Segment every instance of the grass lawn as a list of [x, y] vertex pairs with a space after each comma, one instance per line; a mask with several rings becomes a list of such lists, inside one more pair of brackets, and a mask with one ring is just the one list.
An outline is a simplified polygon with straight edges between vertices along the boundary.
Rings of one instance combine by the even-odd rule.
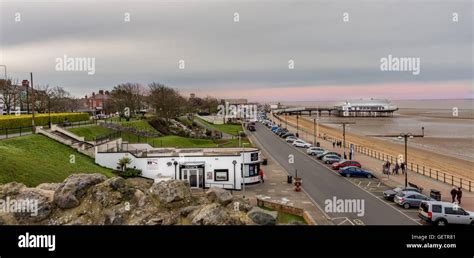
[[153, 127], [145, 120], [137, 120], [133, 121], [128, 121], [130, 122], [124, 121], [120, 122], [120, 124], [124, 127], [131, 127], [135, 128], [139, 131], [146, 131], [152, 133], [158, 133], [158, 131]]
[[[304, 219], [303, 217], [287, 213], [279, 211], [278, 210], [278, 215], [277, 219], [279, 224], [287, 224], [291, 222], [292, 221], [298, 221], [302, 223], [307, 224]], [[275, 210], [267, 207], [259, 206], [261, 208], [265, 210], [272, 211], [274, 211]]]
[[107, 135], [114, 132], [114, 130], [97, 125], [93, 126], [89, 126], [83, 127], [73, 128], [67, 129], [71, 132], [79, 136], [84, 136], [86, 141], [92, 141], [96, 138], [95, 137]]
[[[238, 144], [239, 143], [238, 139], [226, 140], [221, 140], [215, 141], [208, 139], [202, 139], [190, 138], [172, 135], [160, 137], [142, 137], [126, 132], [122, 132], [121, 136], [123, 140], [132, 143], [148, 143], [155, 147], [173, 147], [180, 148], [201, 147], [205, 148], [210, 147], [239, 147]], [[114, 131], [111, 129], [105, 128], [101, 126], [90, 126], [86, 127], [74, 128], [68, 129], [79, 136], [84, 136], [88, 140], [93, 140], [94, 137], [101, 136], [112, 133]], [[244, 138], [243, 142], [246, 143], [246, 148], [251, 146], [248, 140]]]
[[[82, 154], [71, 148], [46, 137], [41, 135], [30, 135], [4, 140], [0, 140], [0, 184], [16, 181], [23, 183], [28, 186], [35, 186], [41, 183], [50, 182], [61, 182], [69, 175], [75, 173], [101, 173], [109, 177], [113, 176], [111, 169], [101, 167], [95, 164], [93, 159], [87, 156]], [[71, 155], [74, 155], [75, 163], [71, 163]]]
[[206, 121], [197, 117], [195, 117], [195, 118], [208, 126], [213, 129], [225, 133], [232, 135], [238, 135], [239, 131], [243, 131], [242, 125], [238, 124], [213, 124]]

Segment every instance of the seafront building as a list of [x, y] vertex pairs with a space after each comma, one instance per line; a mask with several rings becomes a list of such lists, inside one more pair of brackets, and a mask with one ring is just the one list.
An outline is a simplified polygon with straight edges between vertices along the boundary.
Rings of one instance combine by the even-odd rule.
[[345, 117], [367, 117], [388, 116], [392, 116], [394, 111], [399, 110], [397, 106], [392, 104], [388, 99], [381, 100], [371, 99], [369, 100], [356, 100], [346, 101], [343, 103], [335, 106], [338, 115]]

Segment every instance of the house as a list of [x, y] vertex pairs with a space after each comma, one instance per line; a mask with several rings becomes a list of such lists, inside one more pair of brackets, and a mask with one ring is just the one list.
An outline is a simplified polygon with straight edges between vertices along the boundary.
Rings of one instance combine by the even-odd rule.
[[260, 149], [254, 148], [155, 148], [147, 144], [124, 144], [120, 139], [113, 143], [109, 143], [104, 145], [96, 146], [95, 153], [95, 162], [99, 165], [113, 169], [117, 169], [117, 165], [119, 160], [124, 157], [129, 157], [132, 161], [129, 167], [134, 167], [142, 170], [142, 176], [159, 181], [172, 179], [185, 180], [189, 182], [191, 188], [203, 188], [217, 187], [234, 190], [241, 190], [243, 181], [247, 184], [260, 183], [259, 176], [260, 165], [262, 161]]
[[105, 107], [107, 102], [110, 97], [110, 95], [109, 91], [99, 90], [98, 95], [94, 92], [92, 92], [91, 96], [88, 97], [86, 94], [85, 98], [85, 102], [89, 111], [90, 112], [94, 115], [105, 115]]

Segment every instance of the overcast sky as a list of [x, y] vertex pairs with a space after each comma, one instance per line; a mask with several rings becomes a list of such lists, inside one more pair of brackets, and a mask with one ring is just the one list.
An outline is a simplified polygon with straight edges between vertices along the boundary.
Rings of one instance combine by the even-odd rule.
[[[161, 82], [184, 93], [195, 92], [199, 95], [209, 94], [220, 97], [245, 97], [257, 100], [318, 100], [381, 97], [395, 99], [440, 98], [473, 98], [473, 52], [472, 1], [270, 1], [13, 1], [1, 0], [0, 63], [7, 65], [8, 76], [19, 79], [29, 79], [29, 72], [34, 72], [34, 83], [65, 87], [78, 97], [102, 89], [110, 89], [121, 82], [137, 82], [145, 85], [150, 82]], [[420, 57], [422, 71], [416, 76], [409, 72], [384, 72], [380, 70], [380, 59], [389, 55], [400, 57]], [[95, 75], [89, 75], [83, 71], [56, 71], [56, 58], [71, 57], [95, 57]], [[452, 22], [453, 11], [459, 13], [459, 23]], [[185, 69], [180, 70], [177, 63], [181, 59], [185, 60]], [[296, 63], [294, 69], [287, 69], [290, 58]], [[343, 22], [343, 12], [349, 13], [349, 22]], [[234, 12], [239, 12], [240, 22], [234, 22]], [[130, 13], [130, 22], [124, 22], [125, 13]], [[19, 13], [22, 21], [16, 22]]]

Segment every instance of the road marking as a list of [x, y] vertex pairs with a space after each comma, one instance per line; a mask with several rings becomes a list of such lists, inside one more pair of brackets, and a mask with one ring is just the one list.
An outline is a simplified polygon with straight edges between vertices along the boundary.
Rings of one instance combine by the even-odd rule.
[[357, 186], [360, 187], [361, 183], [361, 182], [360, 180]]
[[[423, 225], [406, 214], [396, 208], [378, 197], [365, 189], [364, 189], [360, 187], [358, 188], [360, 189], [371, 195], [376, 199], [387, 205], [395, 210], [412, 221], [420, 225]], [[321, 165], [321, 167], [325, 168], [331, 172], [338, 175], [340, 174], [330, 169], [323, 164], [320, 163], [313, 159], [310, 159], [316, 162], [317, 164]], [[355, 185], [355, 183], [345, 177], [341, 177], [354, 185]], [[306, 155], [303, 156], [307, 158], [308, 155], [300, 150], [296, 148], [295, 149], [300, 152]], [[303, 190], [312, 201], [314, 201], [306, 192], [304, 189], [305, 188], [302, 188]], [[322, 210], [316, 202], [315, 203], [320, 210], [322, 211]], [[279, 138], [277, 138], [277, 139], [282, 141], [286, 143], [286, 142]], [[280, 165], [281, 167], [281, 164], [277, 161]], [[259, 145], [263, 146], [262, 144]]]
[[359, 219], [355, 219], [353, 220], [355, 224], [360, 225], [364, 225], [364, 223]]
[[378, 187], [380, 187], [381, 182], [379, 182], [377, 186]]
[[369, 187], [371, 183], [372, 182], [368, 182], [367, 186], [365, 187]]

